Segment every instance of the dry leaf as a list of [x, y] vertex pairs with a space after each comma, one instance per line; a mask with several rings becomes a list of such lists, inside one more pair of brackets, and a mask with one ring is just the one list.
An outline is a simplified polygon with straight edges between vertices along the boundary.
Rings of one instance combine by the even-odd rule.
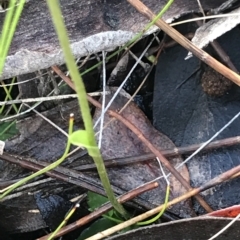
[[[137, 156], [150, 151], [138, 138], [135, 134], [119, 121], [115, 120], [104, 129], [102, 143], [101, 152], [104, 159], [119, 158], [130, 156]], [[156, 160], [145, 163], [141, 163], [123, 167], [107, 169], [112, 184], [126, 191], [131, 190], [149, 181], [153, 180], [157, 177], [163, 175]], [[128, 106], [122, 113], [124, 117], [142, 131], [145, 137], [151, 141], [154, 145], [160, 149], [170, 149], [175, 147], [171, 140], [156, 130], [144, 114], [135, 103], [131, 102]], [[159, 187], [156, 189], [143, 194], [141, 196], [144, 200], [156, 205], [163, 203], [164, 201], [166, 190], [166, 183], [164, 179], [159, 180]], [[190, 201], [187, 200], [183, 203], [174, 206], [169, 210], [182, 217], [192, 216], [193, 214]], [[171, 187], [170, 200], [181, 195], [187, 191], [185, 189], [172, 175], [170, 179]], [[127, 101], [125, 97], [118, 95], [114, 101], [110, 108], [113, 110], [120, 110]], [[187, 168], [184, 165], [179, 171], [184, 178], [189, 182], [189, 176]], [[183, 162], [180, 156], [169, 160], [175, 166]], [[95, 113], [94, 120], [96, 121], [101, 114], [100, 110], [97, 109]], [[106, 113], [104, 121], [106, 123], [111, 119]], [[108, 103], [111, 97], [110, 95], [106, 95], [106, 102]], [[98, 131], [99, 127], [95, 130]], [[165, 171], [167, 173], [166, 168]]]

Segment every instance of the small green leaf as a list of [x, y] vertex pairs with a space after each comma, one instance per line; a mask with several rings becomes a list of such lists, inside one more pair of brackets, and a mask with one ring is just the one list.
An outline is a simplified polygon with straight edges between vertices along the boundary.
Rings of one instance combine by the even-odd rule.
[[[100, 195], [90, 191], [88, 191], [88, 205], [90, 209], [90, 211], [94, 211], [97, 207], [98, 208], [105, 203], [109, 201], [106, 197]], [[113, 212], [115, 211], [111, 210], [105, 214], [111, 217], [113, 216]]]
[[155, 57], [156, 56], [152, 55], [147, 58], [151, 63], [153, 63], [155, 62]]
[[105, 218], [101, 218], [93, 223], [90, 227], [85, 229], [80, 235], [77, 240], [83, 240], [97, 233], [107, 229], [116, 225], [117, 223], [114, 222], [110, 220]]
[[87, 131], [85, 130], [78, 130], [74, 132], [73, 132], [69, 137], [70, 142], [74, 145], [86, 147], [85, 148], [93, 147], [90, 144]]

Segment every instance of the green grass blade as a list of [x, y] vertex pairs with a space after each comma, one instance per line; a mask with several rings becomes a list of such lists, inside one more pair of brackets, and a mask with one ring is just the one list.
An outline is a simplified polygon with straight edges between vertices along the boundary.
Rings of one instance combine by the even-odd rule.
[[[0, 195], [0, 199], [4, 198], [7, 195], [15, 189], [29, 181], [36, 177], [49, 171], [53, 169], [62, 163], [65, 159], [70, 149], [71, 144], [69, 140], [68, 139], [65, 151], [61, 158], [53, 163], [42, 169], [27, 177], [8, 187], [0, 191], [3, 192], [5, 192], [4, 193]], [[70, 117], [69, 124], [69, 134], [71, 134], [73, 130], [73, 117]]]
[[[16, 5], [15, 7], [17, 0], [11, 0], [10, 3], [10, 7], [8, 11], [7, 12], [6, 17], [3, 26], [3, 28], [0, 43], [0, 76], [3, 70], [5, 60], [7, 56], [14, 33], [22, 11], [25, 3], [25, 0], [20, 0], [17, 7]], [[16, 7], [16, 11], [15, 9]]]
[[[137, 34], [128, 42], [122, 47], [118, 50], [113, 53], [107, 57], [106, 56], [106, 61], [110, 60], [110, 59], [118, 54], [122, 51], [128, 48], [142, 37], [146, 31], [150, 29], [150, 27], [152, 27], [158, 19], [162, 17], [165, 12], [167, 11], [174, 1], [175, 0], [169, 0], [165, 6], [163, 8], [149, 24], [141, 31]], [[99, 62], [93, 66], [89, 68], [83, 72], [82, 71], [82, 75], [83, 75], [102, 65], [102, 61], [100, 62]]]
[[91, 115], [87, 99], [86, 91], [82, 79], [80, 75], [70, 48], [70, 44], [67, 32], [62, 15], [60, 7], [58, 0], [48, 0], [47, 3], [52, 16], [52, 19], [58, 35], [59, 40], [65, 59], [68, 69], [72, 78], [74, 82], [75, 88], [78, 95], [78, 100], [83, 119], [84, 125], [87, 132], [89, 144], [91, 147], [88, 148], [89, 155], [93, 157], [95, 163], [101, 180], [107, 195], [114, 208], [124, 216], [128, 216], [126, 212], [122, 206], [117, 200], [111, 187], [101, 155], [96, 143], [94, 133]]

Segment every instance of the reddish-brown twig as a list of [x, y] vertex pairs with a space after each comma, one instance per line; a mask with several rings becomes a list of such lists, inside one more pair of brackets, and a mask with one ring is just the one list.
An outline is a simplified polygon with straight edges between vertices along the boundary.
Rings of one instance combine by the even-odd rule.
[[[71, 183], [88, 189], [94, 191], [91, 186], [84, 185], [83, 175], [78, 172], [73, 170], [83, 171], [87, 171], [96, 169], [95, 164], [86, 164], [75, 167], [74, 170], [67, 168], [59, 166], [53, 170], [45, 174], [48, 176]], [[33, 171], [37, 171], [47, 166], [49, 163], [42, 161], [29, 158], [20, 157], [16, 155], [9, 154], [4, 152], [1, 156], [1, 159], [18, 165], [24, 168], [29, 169]], [[155, 155], [152, 153], [148, 153], [137, 156], [127, 157], [123, 158], [109, 159], [104, 160], [105, 166], [108, 167], [118, 167], [124, 165], [137, 163], [150, 160], [155, 158]], [[203, 143], [183, 147], [175, 148], [167, 150], [162, 150], [162, 154], [166, 157], [174, 157], [183, 154], [188, 154], [193, 152], [197, 150]], [[215, 141], [210, 143], [201, 151], [206, 151], [219, 148], [231, 146], [240, 143], [240, 138], [238, 135], [237, 137], [233, 137]], [[2, 184], [0, 182], [0, 189], [6, 187], [19, 180], [14, 180], [12, 181], [7, 181]], [[102, 194], [104, 192], [102, 189], [98, 193]], [[78, 179], [75, 182], [74, 178]]]
[[[80, 172], [70, 169], [63, 167], [59, 166], [53, 170], [47, 172], [44, 174], [50, 177], [70, 183], [84, 188], [102, 195], [106, 195], [104, 189], [100, 186], [96, 186], [96, 183], [90, 178]], [[41, 161], [37, 161], [34, 159], [30, 159], [9, 154], [4, 152], [2, 156], [1, 154], [1, 159], [5, 160], [12, 163], [16, 164], [20, 166], [34, 171], [38, 171], [42, 169], [47, 166], [48, 166], [49, 163]]]
[[[112, 206], [109, 202], [98, 209], [86, 216], [73, 223], [68, 225], [60, 230], [56, 235], [55, 237], [59, 237], [69, 232], [74, 230], [74, 229], [78, 228], [99, 217], [105, 213], [112, 209]], [[157, 187], [158, 187], [158, 183], [156, 182], [138, 188], [127, 193], [118, 198], [118, 201], [121, 203], [127, 202], [127, 201], [132, 199], [137, 196], [145, 192], [153, 189]], [[47, 240], [50, 235], [51, 237], [51, 233], [47, 235], [38, 239], [39, 240]]]
[[[174, 176], [187, 190], [191, 190], [191, 186], [189, 184], [181, 175], [169, 162], [162, 154], [142, 133], [138, 128], [119, 114], [116, 112], [108, 109], [107, 113], [111, 116], [115, 118], [120, 121], [133, 132], [137, 135], [137, 136], [149, 149], [165, 166]], [[75, 90], [74, 84], [73, 83], [70, 78], [65, 75], [57, 66], [52, 66], [52, 69], [68, 84], [71, 88]], [[196, 198], [204, 209], [208, 212], [211, 212], [212, 210], [210, 207], [200, 195], [197, 195]], [[96, 107], [101, 109], [102, 105], [97, 101], [90, 96], [88, 94], [86, 99]]]

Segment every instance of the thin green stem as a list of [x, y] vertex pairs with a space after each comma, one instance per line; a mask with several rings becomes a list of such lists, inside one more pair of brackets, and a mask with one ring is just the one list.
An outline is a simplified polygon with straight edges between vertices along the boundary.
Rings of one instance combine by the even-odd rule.
[[89, 155], [93, 158], [95, 163], [101, 180], [107, 195], [114, 208], [124, 216], [126, 217], [128, 215], [122, 206], [117, 200], [111, 187], [106, 171], [104, 163], [99, 150], [97, 146], [94, 134], [93, 126], [85, 88], [82, 79], [80, 75], [70, 48], [70, 44], [67, 32], [65, 26], [60, 7], [58, 0], [48, 0], [47, 3], [52, 16], [52, 19], [58, 35], [60, 44], [64, 55], [67, 66], [69, 70], [75, 86], [76, 91], [78, 95], [78, 100], [83, 119], [85, 130], [87, 133], [89, 145], [88, 150]]
[[48, 239], [48, 240], [52, 240], [59, 230], [65, 225], [66, 225], [66, 224], [72, 215], [73, 215], [77, 208], [76, 204], [68, 213], [66, 217], [65, 218], [56, 229], [51, 235]]
[[[169, 199], [170, 189], [170, 185], [167, 185], [166, 193], [165, 197], [164, 206], [160, 212], [154, 217], [146, 221], [139, 222], [135, 225], [143, 226], [141, 225], [148, 225], [156, 221], [161, 217], [165, 210], [166, 210]], [[120, 223], [125, 222], [123, 220], [111, 217], [105, 214], [101, 215], [105, 218], [106, 218], [117, 223]]]
[[[153, 26], [158, 19], [162, 17], [165, 12], [167, 11], [174, 1], [175, 0], [169, 0], [165, 6], [163, 8], [156, 16], [144, 29], [137, 34], [128, 42], [122, 47], [118, 50], [113, 53], [107, 57], [106, 56], [106, 61], [110, 60], [110, 59], [118, 54], [127, 48], [133, 47], [131, 46], [136, 43], [144, 34], [148, 30]], [[100, 62], [99, 62], [93, 66], [84, 71], [81, 75], [83, 76], [85, 74], [102, 65], [102, 61]]]
[[155, 217], [151, 219], [146, 221], [139, 222], [136, 224], [141, 226], [144, 225], [148, 225], [154, 222], [160, 218], [164, 212], [166, 210], [169, 199], [170, 187], [170, 185], [167, 185], [166, 193], [165, 198], [164, 206], [160, 212]]
[[[8, 11], [4, 20], [3, 29], [2, 29], [0, 45], [0, 56], [2, 56], [2, 52], [4, 51], [4, 47], [7, 42], [8, 31], [9, 31], [11, 24], [11, 20], [14, 13], [14, 7], [16, 3], [17, 0], [10, 0], [9, 7], [9, 11]], [[1, 60], [4, 61], [4, 59]]]
[[[9, 100], [7, 99], [12, 100], [11, 91], [13, 87], [13, 85], [10, 86], [9, 89], [6, 87], [4, 82], [2, 81], [0, 81], [2, 86], [3, 87], [6, 94], [5, 101]], [[12, 105], [16, 113], [18, 112], [18, 108], [17, 108], [16, 104], [14, 104]], [[4, 109], [5, 105], [3, 105], [0, 110], [0, 113], [1, 115]], [[12, 84], [15, 80], [15, 79], [14, 77], [11, 82]]]
[[111, 217], [105, 214], [101, 215], [105, 218], [117, 223], [120, 223], [125, 222], [123, 220]]
[[3, 27], [0, 44], [0, 76], [3, 70], [5, 60], [7, 56], [14, 33], [22, 11], [25, 3], [25, 0], [20, 0], [17, 6], [15, 6], [17, 2], [17, 0], [11, 0], [10, 3], [9, 9], [7, 12], [6, 17], [4, 22]]
[[[68, 153], [70, 149], [71, 144], [69, 140], [68, 139], [65, 151], [61, 158], [53, 163], [42, 169], [27, 177], [8, 187], [0, 191], [3, 192], [5, 192], [4, 193], [0, 195], [0, 199], [4, 198], [5, 196], [18, 187], [24, 184], [34, 178], [44, 173], [53, 169], [63, 162], [67, 156]], [[69, 134], [72, 134], [73, 128], [73, 121], [74, 121], [73, 117], [70, 117], [69, 124]]]

